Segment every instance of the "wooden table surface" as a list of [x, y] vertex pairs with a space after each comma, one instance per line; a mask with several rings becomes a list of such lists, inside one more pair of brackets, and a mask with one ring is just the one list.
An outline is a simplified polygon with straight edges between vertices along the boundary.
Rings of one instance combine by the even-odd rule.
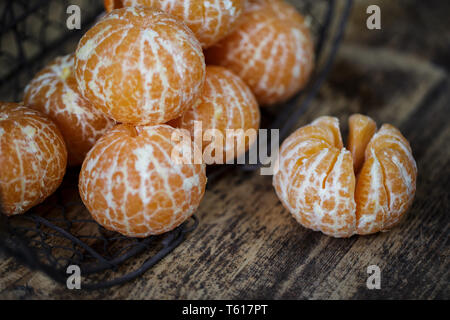
[[[51, 299], [64, 298], [191, 299], [335, 299], [340, 298], [363, 299], [368, 298], [449, 299], [449, 255], [450, 119], [450, 28], [448, 15], [450, 7], [448, 1], [386, 1], [355, 1], [347, 31], [332, 72], [308, 111], [299, 121], [300, 126], [321, 115], [337, 115], [345, 129], [348, 116], [355, 112], [367, 114], [379, 123], [390, 123], [398, 127], [410, 142], [418, 165], [417, 193], [413, 204], [403, 223], [389, 232], [366, 236], [354, 236], [348, 239], [336, 239], [306, 229], [299, 225], [282, 206], [274, 193], [271, 177], [231, 170], [209, 187], [197, 214], [200, 224], [175, 251], [141, 277], [122, 286], [91, 292], [70, 291], [38, 272], [31, 271], [10, 258], [0, 257], [0, 298]], [[382, 15], [382, 29], [370, 31], [365, 27], [366, 9], [369, 4], [379, 4]], [[378, 265], [381, 270], [381, 290], [368, 290], [366, 286], [368, 265]], [[137, 259], [124, 268], [131, 268], [143, 262]]]

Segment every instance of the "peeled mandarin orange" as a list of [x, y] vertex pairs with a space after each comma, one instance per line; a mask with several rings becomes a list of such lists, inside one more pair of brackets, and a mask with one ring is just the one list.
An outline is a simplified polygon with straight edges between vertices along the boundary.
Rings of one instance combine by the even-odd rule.
[[24, 107], [22, 103], [8, 103], [0, 102], [0, 210], [7, 215], [14, 215], [23, 213], [32, 207], [42, 202], [58, 188], [66, 171], [67, 151], [62, 135], [54, 123], [37, 111]]
[[[88, 154], [82, 166], [79, 181], [79, 187], [81, 198], [95, 220], [104, 227], [130, 237], [145, 237], [151, 235], [159, 234], [172, 230], [192, 215], [197, 208], [204, 194], [206, 182], [205, 168], [204, 164], [180, 164], [172, 161], [172, 152], [176, 145], [172, 140], [172, 135], [176, 129], [166, 125], [144, 126], [136, 126], [121, 124], [116, 126], [101, 138], [97, 142]], [[193, 143], [192, 148], [198, 148]]]
[[207, 50], [205, 54], [208, 64], [221, 65], [233, 71], [247, 83], [262, 106], [271, 105], [282, 102], [288, 99], [305, 86], [313, 69], [314, 61], [313, 42], [303, 17], [290, 5], [282, 1], [252, 1], [247, 7], [236, 30], [221, 41]]
[[119, 2], [111, 0], [104, 0], [106, 11], [109, 11], [115, 8], [134, 6], [144, 6], [159, 9], [175, 16], [184, 22], [194, 33], [204, 48], [209, 47], [224, 37], [234, 29], [243, 10], [244, 0], [187, 0], [183, 1], [175, 0], [123, 0]]
[[400, 219], [412, 204], [416, 188], [417, 168], [409, 143], [396, 128], [388, 124], [384, 124], [372, 138], [365, 149], [365, 161], [358, 177], [355, 198], [357, 205], [356, 215], [357, 219], [357, 234], [369, 234], [378, 231], [386, 231], [398, 223]]
[[141, 7], [128, 7], [114, 10], [108, 14], [90, 29], [80, 40], [75, 55], [75, 76], [81, 92], [94, 106], [116, 121], [138, 125], [163, 123], [180, 116], [190, 106], [197, 100], [203, 85], [205, 73], [205, 64], [202, 49], [198, 41], [186, 25], [170, 15], [153, 9]]
[[57, 58], [37, 74], [25, 89], [24, 100], [25, 105], [46, 114], [58, 126], [65, 140], [68, 152], [68, 165], [80, 165], [87, 153], [97, 140], [101, 136], [110, 128], [114, 125], [114, 121], [110, 119], [96, 109], [80, 94], [74, 77], [73, 68], [74, 60], [72, 55], [68, 55]]
[[[178, 124], [172, 122], [171, 124], [187, 130], [194, 136], [194, 121], [198, 121], [201, 124], [204, 137], [203, 142], [203, 151], [211, 144], [211, 149], [208, 155], [215, 157], [216, 148], [223, 147], [223, 156], [220, 157], [219, 163], [224, 163], [227, 159], [227, 154], [234, 155], [233, 159], [244, 153], [255, 140], [260, 121], [260, 111], [256, 100], [248, 86], [236, 75], [230, 71], [222, 67], [214, 66], [207, 66], [206, 71], [206, 78], [204, 87], [197, 105], [191, 108], [178, 120]], [[206, 140], [207, 130], [210, 130], [212, 136]], [[234, 138], [227, 140], [227, 134], [234, 134]], [[254, 134], [246, 131], [250, 129], [254, 129]], [[215, 134], [216, 129], [220, 134]]]
[[[277, 172], [274, 176], [273, 183], [277, 194], [283, 204], [303, 226], [336, 237], [349, 237], [355, 234], [369, 234], [388, 230], [398, 223], [400, 219], [411, 205], [415, 192], [417, 169], [409, 144], [399, 131], [387, 123], [375, 134], [376, 128], [372, 119], [361, 115], [353, 115], [350, 119], [349, 147], [351, 152], [344, 148], [340, 134], [338, 120], [331, 117], [320, 117], [310, 124], [299, 129], [286, 139], [281, 146]], [[361, 160], [362, 168], [357, 172]]]
[[355, 173], [358, 173], [364, 161], [364, 155], [366, 147], [372, 137], [376, 131], [376, 123], [370, 118], [366, 116], [359, 114], [355, 114], [349, 117], [349, 132], [347, 144], [348, 144], [348, 149], [352, 154], [354, 169]]

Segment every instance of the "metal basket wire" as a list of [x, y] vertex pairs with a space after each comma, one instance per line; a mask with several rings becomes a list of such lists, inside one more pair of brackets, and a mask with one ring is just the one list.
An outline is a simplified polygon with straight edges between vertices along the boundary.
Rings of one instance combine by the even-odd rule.
[[[20, 216], [7, 217], [0, 214], [0, 249], [8, 255], [14, 257], [20, 262], [33, 269], [42, 271], [58, 282], [66, 283], [67, 275], [66, 270], [69, 265], [76, 265], [80, 267], [83, 280], [81, 289], [100, 289], [124, 283], [141, 275], [177, 247], [198, 224], [195, 216], [174, 230], [161, 236], [153, 236], [142, 239], [126, 237], [114, 232], [108, 231], [93, 221], [78, 196], [77, 188], [78, 168], [73, 168], [68, 171], [61, 187], [41, 205]], [[79, 38], [103, 11], [102, 1], [75, 0], [3, 0], [0, 4], [0, 101], [19, 101], [22, 97], [23, 88], [38, 70], [56, 56], [73, 51]], [[342, 1], [341, 11], [336, 9], [336, 0], [304, 0], [295, 2], [291, 1], [309, 20], [316, 45], [316, 59], [321, 62], [315, 72], [308, 87], [285, 104], [277, 108], [276, 114], [263, 114], [267, 128], [280, 128], [280, 139], [285, 137], [308, 106], [318, 91], [330, 69], [340, 42], [351, 7], [351, 0]], [[67, 29], [65, 23], [67, 17], [66, 8], [73, 3], [79, 5], [82, 11], [82, 29], [73, 31]], [[218, 169], [208, 170], [208, 186], [230, 166], [223, 166]], [[144, 262], [131, 271], [128, 264], [135, 259]], [[242, 165], [242, 170], [256, 170], [261, 165]]]

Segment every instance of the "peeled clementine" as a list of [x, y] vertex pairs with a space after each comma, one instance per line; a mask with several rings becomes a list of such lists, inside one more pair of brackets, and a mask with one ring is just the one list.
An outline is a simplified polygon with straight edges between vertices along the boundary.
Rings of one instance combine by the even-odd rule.
[[93, 26], [80, 40], [75, 55], [75, 76], [81, 93], [98, 109], [116, 121], [138, 125], [163, 123], [178, 117], [197, 100], [203, 85], [205, 73], [205, 64], [202, 48], [192, 32], [186, 25], [172, 16], [157, 10], [141, 7], [128, 7], [113, 10]]
[[128, 7], [144, 6], [159, 9], [175, 16], [184, 22], [194, 33], [204, 48], [208, 47], [215, 43], [231, 32], [236, 25], [243, 10], [245, 0], [193, 0], [185, 1], [163, 0], [104, 0], [105, 7], [108, 12], [115, 8]]
[[36, 75], [25, 89], [24, 98], [24, 104], [47, 115], [58, 126], [65, 140], [68, 152], [68, 165], [80, 165], [84, 159], [86, 154], [98, 139], [110, 128], [114, 125], [114, 121], [110, 119], [96, 109], [80, 94], [74, 77], [73, 68], [74, 60], [72, 55], [65, 55], [67, 56], [58, 57]]
[[[234, 156], [231, 160], [245, 152], [255, 140], [260, 121], [260, 111], [256, 100], [249, 88], [240, 78], [230, 71], [222, 67], [214, 66], [207, 66], [206, 71], [206, 81], [201, 95], [197, 104], [184, 113], [178, 122], [178, 127], [188, 130], [192, 136], [194, 136], [195, 125], [194, 121], [198, 121], [201, 126], [203, 134], [203, 151], [211, 144], [210, 150], [207, 154], [215, 157], [219, 148], [221, 153], [219, 163], [224, 163], [227, 159], [227, 152], [230, 159], [232, 154]], [[234, 134], [234, 138], [229, 136], [227, 141], [227, 139], [227, 135]], [[253, 128], [253, 132], [246, 131]], [[210, 133], [208, 136], [208, 129]]]
[[369, 234], [388, 230], [397, 224], [410, 206], [414, 197], [416, 185], [417, 168], [408, 142], [397, 129], [388, 124], [383, 125], [375, 134], [376, 126], [372, 119], [361, 115], [354, 115], [350, 118], [349, 147], [351, 152], [343, 147], [337, 118], [321, 117], [296, 131], [284, 141], [280, 149], [279, 170], [274, 176], [273, 183], [277, 194], [283, 204], [303, 226], [336, 237], [349, 237], [355, 234]]
[[[166, 125], [146, 126], [136, 126], [121, 124], [116, 126], [101, 138], [97, 142], [88, 154], [82, 166], [79, 181], [79, 187], [81, 198], [95, 220], [104, 227], [130, 237], [145, 237], [151, 235], [159, 234], [172, 230], [192, 215], [197, 208], [204, 194], [206, 182], [205, 168], [204, 164], [176, 163], [172, 158], [172, 152], [176, 145], [171, 138], [176, 129]], [[191, 148], [198, 148], [193, 143]]]
[[37, 111], [24, 107], [22, 103], [10, 103], [0, 102], [0, 210], [7, 215], [13, 215], [23, 213], [32, 207], [42, 202], [58, 188], [66, 171], [67, 151], [62, 135], [54, 123]]
[[376, 123], [370, 118], [366, 116], [359, 114], [353, 114], [349, 119], [349, 125], [348, 148], [352, 155], [353, 160], [353, 164], [355, 173], [358, 173], [364, 161], [364, 156], [366, 147], [372, 137], [376, 131]]
[[205, 54], [208, 64], [221, 65], [233, 71], [247, 83], [262, 106], [275, 104], [287, 100], [306, 85], [314, 65], [313, 42], [303, 17], [297, 12], [295, 8], [283, 1], [260, 1], [250, 1], [243, 14], [236, 30], [207, 50]]

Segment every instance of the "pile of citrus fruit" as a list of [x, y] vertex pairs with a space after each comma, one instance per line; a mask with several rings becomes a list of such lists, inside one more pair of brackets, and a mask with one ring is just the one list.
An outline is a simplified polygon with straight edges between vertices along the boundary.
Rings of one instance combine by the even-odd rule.
[[[105, 0], [106, 15], [84, 34], [73, 54], [57, 58], [36, 75], [24, 90], [24, 103], [0, 103], [0, 210], [7, 215], [20, 214], [45, 200], [61, 183], [67, 166], [81, 165], [79, 188], [81, 198], [94, 219], [105, 228], [133, 237], [144, 237], [170, 231], [182, 223], [196, 211], [204, 195], [206, 183], [205, 165], [221, 161], [175, 162], [173, 155], [178, 147], [173, 138], [174, 132], [181, 129], [193, 135], [197, 120], [205, 129], [224, 134], [228, 130], [240, 130], [245, 143], [235, 156], [244, 153], [254, 141], [245, 140], [245, 129], [258, 130], [260, 122], [260, 107], [284, 102], [305, 86], [314, 68], [313, 41], [304, 18], [295, 8], [281, 0]], [[341, 237], [387, 230], [397, 222], [411, 203], [415, 191], [416, 167], [408, 143], [394, 127], [385, 124], [377, 133], [375, 123], [367, 117], [356, 115], [350, 118], [349, 152], [343, 148], [336, 118], [324, 117], [297, 131], [283, 143], [279, 161], [279, 171], [274, 177], [275, 189], [282, 202], [303, 226], [334, 236]], [[209, 148], [211, 141], [189, 141], [186, 147], [201, 153]], [[224, 158], [234, 145], [223, 144], [213, 158]]]

